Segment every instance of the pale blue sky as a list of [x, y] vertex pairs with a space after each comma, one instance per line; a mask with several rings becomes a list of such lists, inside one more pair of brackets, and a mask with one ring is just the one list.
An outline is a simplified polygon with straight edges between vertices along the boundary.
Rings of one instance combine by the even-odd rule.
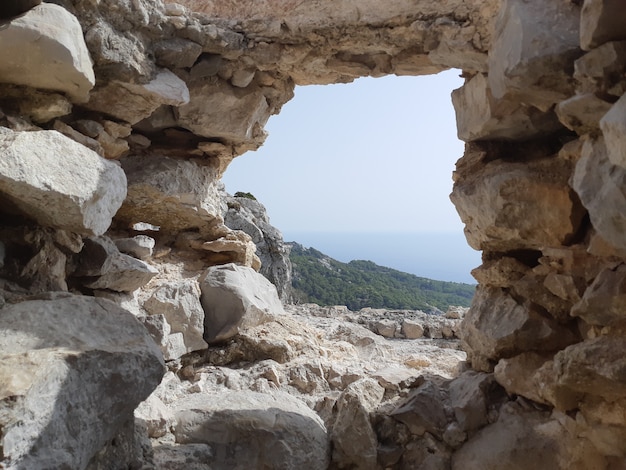
[[[284, 106], [279, 115], [271, 117], [266, 128], [270, 135], [261, 149], [235, 158], [223, 177], [228, 192], [244, 191], [253, 193], [266, 207], [272, 223], [290, 240], [290, 235], [316, 232], [415, 233], [462, 233], [463, 226], [449, 198], [455, 161], [463, 154], [463, 143], [457, 139], [455, 117], [450, 98], [451, 91], [464, 83], [456, 69], [433, 76], [365, 78], [343, 85], [297, 87], [294, 98]], [[480, 263], [478, 254], [467, 248], [472, 268]], [[364, 252], [360, 259], [375, 259]]]

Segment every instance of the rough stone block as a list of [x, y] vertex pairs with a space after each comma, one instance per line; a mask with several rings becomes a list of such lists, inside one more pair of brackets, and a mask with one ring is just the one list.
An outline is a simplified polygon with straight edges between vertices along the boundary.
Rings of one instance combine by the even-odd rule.
[[[560, 246], [568, 243], [577, 232], [584, 215], [584, 210], [573, 194], [567, 182], [572, 170], [572, 162], [556, 156], [536, 159], [525, 162], [514, 162], [498, 159], [476, 167], [471, 166], [472, 150], [457, 164], [456, 180], [450, 197], [465, 225], [465, 234], [469, 245], [478, 250], [505, 251], [517, 249], [539, 249], [549, 246]], [[468, 170], [464, 168], [464, 160], [468, 160]]]
[[593, 283], [587, 288], [581, 300], [572, 308], [571, 315], [582, 318], [588, 324], [600, 326], [612, 326], [626, 321], [626, 265], [621, 265], [615, 268], [603, 270], [595, 279]]
[[208, 166], [201, 166], [194, 162], [152, 155], [147, 157], [135, 156], [121, 159], [121, 163], [128, 178], [128, 195], [116, 218], [129, 223], [146, 222], [160, 227], [162, 231], [177, 232], [193, 228], [203, 229], [222, 222], [216, 171]]
[[40, 131], [19, 133], [0, 127], [0, 192], [10, 199], [21, 211], [41, 224], [88, 235], [99, 235], [107, 231], [113, 217], [126, 196], [126, 178], [122, 169], [83, 146], [55, 131]]
[[600, 121], [600, 125], [606, 146], [608, 159], [613, 164], [626, 168], [626, 95], [623, 95], [604, 115]]
[[610, 94], [619, 97], [626, 92], [626, 41], [620, 42], [608, 42], [587, 53], [575, 61], [574, 66], [574, 77], [578, 82], [577, 88], [581, 94], [588, 93], [595, 93]]
[[545, 112], [554, 104], [571, 96], [574, 90], [571, 75], [574, 60], [580, 55], [579, 42], [579, 8], [573, 2], [534, 0], [504, 0], [496, 20], [495, 33], [489, 55], [489, 84], [494, 97], [500, 99], [508, 95], [516, 98]]
[[469, 311], [462, 322], [459, 334], [465, 349], [475, 369], [489, 372], [499, 359], [513, 356], [528, 351], [552, 351], [565, 347], [578, 339], [570, 330], [544, 315], [543, 311], [531, 305], [523, 305], [519, 303], [504, 290], [490, 287], [479, 287]]
[[[235, 468], [244, 461], [247, 468], [272, 468], [325, 470], [329, 463], [329, 445], [326, 429], [320, 417], [301, 401], [286, 393], [276, 392], [269, 394], [246, 391], [222, 392], [217, 400], [214, 395], [198, 393], [176, 402], [174, 412], [176, 422], [174, 432], [177, 443], [181, 446], [207, 444], [212, 450], [211, 466], [218, 468]], [[187, 466], [194, 463], [207, 465], [205, 460], [188, 459]]]
[[626, 10], [623, 3], [619, 0], [585, 0], [582, 8], [580, 22], [580, 45], [583, 50], [590, 50], [603, 44], [609, 41], [620, 40], [626, 39], [626, 30], [623, 25], [626, 25]]
[[81, 26], [76, 18], [63, 7], [49, 3], [42, 3], [0, 29], [0, 82], [10, 83], [43, 89], [65, 92], [74, 102], [86, 102], [90, 89], [95, 85], [95, 77], [90, 57], [84, 40]]
[[236, 143], [262, 142], [265, 137], [263, 128], [269, 117], [271, 111], [261, 89], [243, 89], [231, 86], [224, 82], [207, 79], [193, 81], [188, 84], [190, 92], [190, 100], [188, 104], [178, 107], [178, 122], [180, 126], [202, 136], [217, 139], [223, 139]]
[[284, 312], [275, 287], [265, 278], [250, 268], [232, 264], [210, 267], [200, 280], [201, 296], [201, 301], [205, 314], [205, 333], [204, 338], [209, 344], [225, 340], [237, 334], [242, 329], [256, 326], [270, 320], [272, 314], [283, 314]]
[[185, 104], [189, 102], [189, 91], [184, 81], [166, 68], [157, 73], [153, 80], [145, 84], [128, 83], [119, 81], [112, 81], [101, 87], [94, 89], [86, 106], [90, 109], [101, 112], [132, 124], [136, 123], [149, 116], [158, 108], [163, 105], [169, 105], [176, 106]]
[[66, 294], [46, 300], [28, 301], [4, 307], [0, 319], [0, 400], [3, 411], [0, 421], [0, 435], [2, 442], [0, 465], [10, 468], [86, 468], [93, 455], [116, 435], [122, 425], [132, 418], [134, 408], [155, 389], [164, 373], [162, 355], [141, 324], [130, 314], [108, 300]]
[[572, 186], [578, 195], [582, 203], [587, 210], [593, 226], [601, 237], [611, 245], [619, 250], [626, 249], [626, 240], [624, 236], [626, 229], [626, 196], [623, 189], [626, 185], [626, 169], [620, 166], [613, 165], [609, 160], [603, 137], [596, 139], [588, 139], [584, 142], [581, 156], [576, 165], [574, 174], [571, 181]]
[[204, 349], [209, 345], [203, 340], [205, 315], [200, 300], [200, 290], [196, 280], [181, 280], [180, 282], [161, 285], [143, 305], [144, 309], [151, 314], [163, 314], [171, 327], [171, 333], [182, 333], [187, 352]]
[[555, 109], [561, 123], [566, 127], [576, 132], [581, 135], [598, 131], [600, 124], [600, 120], [611, 108], [611, 103], [599, 98], [595, 94], [589, 93], [588, 94], [578, 95], [558, 103]]
[[517, 100], [504, 97], [496, 100], [491, 92], [485, 75], [478, 73], [467, 82], [463, 87], [452, 92], [452, 101], [456, 112], [457, 132], [459, 139], [466, 141], [487, 140], [521, 140], [550, 133], [560, 127], [553, 112], [543, 112], [532, 106], [525, 106]]

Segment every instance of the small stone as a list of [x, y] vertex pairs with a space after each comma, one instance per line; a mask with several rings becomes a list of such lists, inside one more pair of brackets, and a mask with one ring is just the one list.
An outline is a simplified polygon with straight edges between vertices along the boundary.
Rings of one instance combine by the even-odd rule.
[[424, 336], [424, 329], [422, 325], [418, 322], [413, 320], [405, 319], [402, 323], [402, 331], [404, 335], [407, 339], [418, 339]]
[[131, 238], [116, 239], [115, 244], [120, 251], [127, 254], [135, 257], [141, 260], [149, 259], [152, 255], [155, 244], [155, 240], [149, 236], [143, 235], [138, 235]]

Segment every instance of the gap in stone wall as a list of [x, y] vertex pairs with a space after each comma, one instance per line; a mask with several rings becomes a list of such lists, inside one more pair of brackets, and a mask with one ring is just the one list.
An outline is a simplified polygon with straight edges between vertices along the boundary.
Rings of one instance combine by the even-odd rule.
[[480, 254], [467, 246], [460, 220], [448, 197], [452, 187], [452, 174], [455, 162], [463, 154], [463, 143], [457, 139], [455, 117], [449, 93], [463, 83], [459, 70], [450, 70], [436, 76], [364, 78], [350, 84], [298, 87], [294, 98], [286, 104], [279, 115], [271, 118], [267, 127], [269, 134], [263, 147], [232, 161], [223, 179], [229, 192], [251, 192], [266, 206], [273, 225], [282, 231], [286, 239], [314, 247], [339, 260], [369, 259], [383, 265], [422, 276], [442, 280], [474, 283], [469, 271], [480, 264]]

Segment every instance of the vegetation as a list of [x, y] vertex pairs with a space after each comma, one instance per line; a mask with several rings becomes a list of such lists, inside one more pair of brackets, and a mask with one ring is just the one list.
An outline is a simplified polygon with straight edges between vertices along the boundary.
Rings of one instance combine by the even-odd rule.
[[249, 192], [236, 192], [234, 195], [234, 197], [240, 197], [249, 199], [257, 201], [255, 200], [257, 200], [255, 196]]
[[293, 265], [293, 279], [294, 297], [296, 301], [316, 303], [322, 305], [346, 305], [351, 310], [358, 310], [365, 307], [430, 311], [434, 308], [444, 311], [451, 305], [469, 306], [475, 291], [475, 286], [467, 284], [432, 280], [377, 265], [373, 262], [360, 260], [343, 263], [333, 259], [312, 248], [306, 248], [296, 243], [290, 243], [292, 248], [290, 258]]

